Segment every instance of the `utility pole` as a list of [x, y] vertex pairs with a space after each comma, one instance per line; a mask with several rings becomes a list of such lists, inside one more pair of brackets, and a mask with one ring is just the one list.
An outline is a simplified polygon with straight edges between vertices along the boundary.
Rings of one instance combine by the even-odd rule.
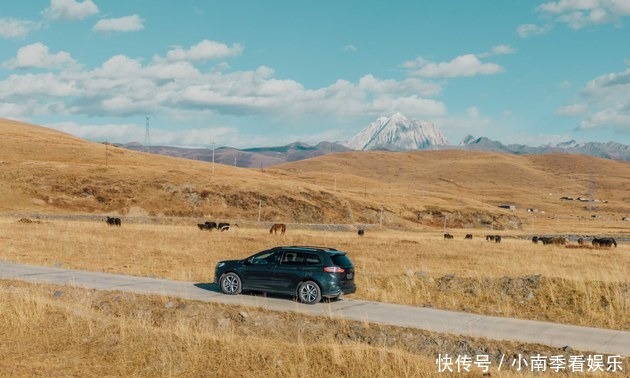
[[145, 152], [149, 152], [150, 153], [151, 144], [150, 139], [150, 130], [149, 121], [150, 117], [148, 116], [146, 116], [146, 122], [145, 141]]
[[589, 200], [590, 210], [592, 211], [596, 210], [596, 208], [594, 198], [594, 181], [593, 176], [591, 173], [589, 180]]
[[383, 206], [381, 206], [380, 210], [379, 225], [382, 226], [383, 222]]

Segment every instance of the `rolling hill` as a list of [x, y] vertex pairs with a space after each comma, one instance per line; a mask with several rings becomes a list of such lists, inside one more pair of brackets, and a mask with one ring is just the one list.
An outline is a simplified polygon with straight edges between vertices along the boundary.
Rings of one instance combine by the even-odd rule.
[[[529, 216], [525, 209], [536, 209], [540, 218], [573, 217], [587, 219], [596, 214], [613, 220], [630, 214], [630, 163], [579, 155], [556, 154], [519, 156], [499, 153], [464, 151], [424, 151], [408, 152], [358, 151], [335, 153], [279, 165], [269, 169], [248, 169], [187, 159], [151, 154], [84, 140], [46, 128], [3, 119], [0, 123], [0, 185], [0, 212], [17, 212], [111, 214], [146, 216], [167, 216], [250, 221], [274, 221], [312, 223], [382, 224], [393, 227], [469, 227], [519, 229]], [[602, 202], [565, 201], [562, 196], [593, 198]], [[499, 204], [515, 204], [516, 210], [500, 209]]]

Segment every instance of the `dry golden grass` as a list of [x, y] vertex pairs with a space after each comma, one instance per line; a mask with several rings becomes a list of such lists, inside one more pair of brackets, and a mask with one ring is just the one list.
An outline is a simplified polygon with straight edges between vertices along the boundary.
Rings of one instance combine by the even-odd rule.
[[348, 328], [346, 323], [321, 320], [321, 325], [309, 319], [321, 334], [315, 335], [309, 330], [301, 331], [294, 326], [286, 327], [297, 333], [288, 340], [274, 325], [280, 321], [295, 324], [300, 321], [287, 314], [270, 314], [260, 310], [249, 310], [243, 318], [236, 309], [200, 303], [170, 301], [166, 298], [103, 293], [72, 288], [43, 286], [39, 287], [1, 281], [0, 306], [2, 310], [2, 332], [0, 376], [172, 376], [273, 377], [372, 376], [390, 377], [399, 376], [417, 376], [432, 369], [431, 359], [397, 348], [386, 348], [353, 341], [342, 342], [335, 340], [335, 333], [323, 332], [325, 324], [338, 331]]
[[266, 229], [240, 227], [224, 233], [201, 231], [194, 225], [125, 224], [121, 227], [111, 227], [102, 222], [78, 222], [52, 221], [30, 224], [4, 217], [0, 222], [0, 259], [23, 263], [165, 278], [197, 282], [212, 282], [214, 265], [218, 260], [241, 258], [275, 245], [328, 245], [347, 251], [356, 265], [358, 291], [353, 297], [371, 300], [457, 310], [484, 314], [544, 320], [590, 326], [630, 330], [630, 292], [630, 246], [624, 243], [613, 249], [577, 249], [532, 244], [529, 240], [504, 237], [501, 244], [487, 242], [478, 233], [472, 241], [463, 239], [463, 234], [457, 234], [455, 240], [444, 240], [439, 233], [369, 230], [362, 239], [352, 232], [332, 232], [289, 229], [284, 236], [269, 235]]
[[[538, 354], [546, 356], [580, 354], [578, 351], [563, 352], [550, 347], [437, 334], [418, 330], [374, 325], [340, 320], [182, 300], [172, 298], [90, 290], [64, 286], [26, 284], [22, 282], [0, 280], [0, 330], [2, 337], [0, 344], [0, 375], [15, 377], [45, 376], [50, 377], [155, 376], [211, 377], [440, 377], [435, 360], [438, 355], [448, 354], [453, 357], [467, 355], [474, 359], [479, 354], [489, 355], [492, 375], [498, 374], [497, 369], [501, 354], [507, 359], [499, 376], [512, 377], [545, 376], [556, 373], [518, 373], [508, 364], [515, 355], [531, 356]], [[469, 377], [482, 377], [481, 370], [473, 365]]]

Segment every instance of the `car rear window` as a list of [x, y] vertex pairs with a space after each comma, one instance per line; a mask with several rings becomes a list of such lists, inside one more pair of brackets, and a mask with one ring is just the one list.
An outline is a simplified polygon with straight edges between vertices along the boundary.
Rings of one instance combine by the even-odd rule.
[[331, 258], [334, 264], [340, 267], [352, 267], [353, 265], [349, 258], [344, 254], [335, 254], [331, 256]]

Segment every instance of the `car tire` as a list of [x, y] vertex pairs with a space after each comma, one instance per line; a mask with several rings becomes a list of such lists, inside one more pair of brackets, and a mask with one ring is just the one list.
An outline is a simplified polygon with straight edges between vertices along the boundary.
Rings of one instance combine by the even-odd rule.
[[314, 304], [319, 303], [322, 297], [320, 288], [318, 284], [312, 281], [305, 281], [299, 285], [297, 290], [297, 294], [299, 301], [305, 304]]
[[240, 277], [236, 273], [230, 272], [231, 273], [226, 273], [221, 276], [219, 281], [221, 290], [224, 294], [233, 295], [240, 294], [242, 290], [242, 283]]

